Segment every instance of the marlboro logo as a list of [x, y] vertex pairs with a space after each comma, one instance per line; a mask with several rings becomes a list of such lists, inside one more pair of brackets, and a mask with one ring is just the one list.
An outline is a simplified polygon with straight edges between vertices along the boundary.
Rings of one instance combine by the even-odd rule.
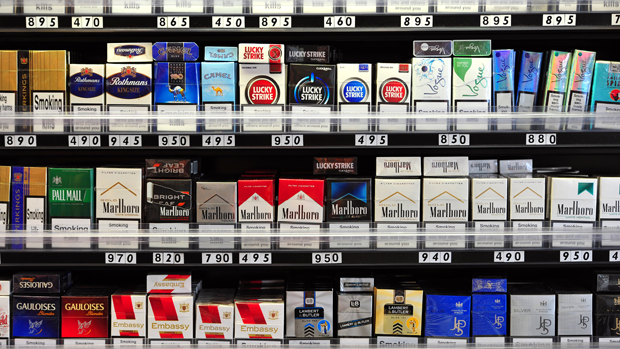
[[447, 191], [445, 191], [443, 192], [430, 200], [429, 199], [429, 203], [437, 199], [445, 194], [450, 196], [462, 203], [464, 203], [465, 202]]
[[476, 199], [480, 198], [483, 195], [489, 191], [493, 192], [494, 193], [500, 197], [500, 198], [504, 199], [504, 196], [503, 196], [493, 189], [489, 187], [476, 197]]
[[397, 78], [392, 78], [384, 81], [380, 88], [380, 95], [382, 102], [391, 103], [406, 103], [409, 93], [408, 87], [406, 83], [401, 80]]
[[247, 86], [245, 92], [247, 101], [251, 104], [277, 104], [279, 100], [280, 94], [279, 88], [277, 83], [271, 78], [267, 76], [258, 76], [250, 81]]
[[537, 196], [541, 198], [542, 198], [542, 196], [533, 190], [529, 187], [527, 187], [520, 192], [516, 194], [513, 198], [515, 198], [523, 193], [528, 190], [535, 194]]

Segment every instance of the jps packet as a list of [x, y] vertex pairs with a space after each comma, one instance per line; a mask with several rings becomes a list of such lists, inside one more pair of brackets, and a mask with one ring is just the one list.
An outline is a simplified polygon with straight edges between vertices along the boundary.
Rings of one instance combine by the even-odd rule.
[[519, 112], [532, 112], [537, 103], [537, 99], [543, 54], [539, 52], [534, 52], [524, 51], [522, 54], [518, 88], [517, 95], [517, 106]]
[[107, 63], [122, 62], [153, 62], [153, 49], [152, 51], [153, 44], [151, 43], [107, 43]]
[[507, 309], [507, 298], [506, 294], [482, 294], [478, 293], [472, 295], [472, 305], [471, 322], [472, 336], [504, 336], [508, 333], [507, 328], [507, 320], [508, 316]]
[[102, 64], [92, 64], [88, 65], [82, 64], [69, 64], [69, 80], [70, 104], [72, 112], [83, 113], [94, 113], [103, 111], [105, 100], [105, 86], [104, 82], [105, 78], [105, 66]]
[[430, 337], [461, 337], [465, 338], [469, 337], [471, 317], [470, 318], [471, 308], [471, 296], [426, 294], [426, 299], [425, 336]]
[[507, 279], [485, 278], [472, 278], [472, 293], [507, 293]]
[[226, 47], [204, 46], [204, 60], [212, 62], [235, 62], [239, 59], [237, 53], [238, 51], [237, 47]]
[[421, 176], [421, 157], [376, 157], [376, 177], [400, 177]]
[[170, 61], [174, 62], [179, 61], [197, 61], [199, 56], [199, 48], [197, 44], [193, 42], [157, 42], [153, 44], [152, 51], [153, 59], [156, 61]]

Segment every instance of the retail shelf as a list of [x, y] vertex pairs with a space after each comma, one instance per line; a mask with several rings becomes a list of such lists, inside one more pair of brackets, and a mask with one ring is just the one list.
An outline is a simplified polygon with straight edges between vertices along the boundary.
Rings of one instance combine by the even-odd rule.
[[303, 227], [309, 230], [303, 233], [272, 229], [268, 223], [245, 223], [238, 227], [230, 226], [228, 231], [222, 227], [196, 226], [187, 224], [151, 225], [150, 230], [119, 231], [113, 232], [94, 231], [75, 233], [47, 231], [39, 233], [9, 232], [2, 235], [5, 249], [0, 249], [1, 267], [56, 267], [69, 266], [81, 268], [106, 265], [110, 267], [177, 267], [181, 264], [189, 267], [208, 266], [274, 267], [405, 266], [433, 267], [458, 266], [488, 266], [501, 267], [554, 265], [609, 266], [620, 261], [620, 232], [611, 232], [597, 228], [570, 229], [564, 228], [548, 228], [521, 230], [507, 228], [503, 231], [476, 231], [471, 228], [461, 228], [456, 224], [441, 224], [440, 230], [420, 229], [400, 224], [391, 225], [400, 229], [369, 228], [362, 223], [331, 224], [330, 229], [296, 225], [299, 229]]

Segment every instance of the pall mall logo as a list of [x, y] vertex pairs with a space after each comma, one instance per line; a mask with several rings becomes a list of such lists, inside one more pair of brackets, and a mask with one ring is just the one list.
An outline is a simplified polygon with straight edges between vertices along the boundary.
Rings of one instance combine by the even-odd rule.
[[456, 331], [455, 335], [458, 336], [462, 336], [464, 332], [463, 329], [466, 325], [466, 321], [464, 320], [458, 320], [455, 316], [454, 321], [454, 328], [450, 330], [452, 331]]
[[53, 184], [57, 185], [62, 184], [62, 178], [59, 176], [54, 176], [52, 180]]
[[549, 327], [550, 327], [552, 323], [551, 319], [543, 319], [542, 315], [540, 318], [540, 324], [538, 328], [535, 329], [537, 330], [541, 330], [541, 334], [544, 335], [550, 334], [549, 333]]

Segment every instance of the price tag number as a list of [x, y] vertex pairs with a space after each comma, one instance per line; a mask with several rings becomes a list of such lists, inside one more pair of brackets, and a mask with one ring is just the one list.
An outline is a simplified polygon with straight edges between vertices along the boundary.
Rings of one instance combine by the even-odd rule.
[[203, 253], [202, 264], [232, 264], [232, 253]]
[[592, 262], [592, 250], [574, 250], [572, 251], [560, 251], [560, 262]]
[[557, 141], [557, 137], [555, 133], [550, 133], [548, 134], [526, 134], [526, 145], [556, 145]]
[[184, 264], [184, 253], [161, 252], [155, 252], [157, 253], [153, 253], [153, 263], [156, 264]]
[[245, 17], [241, 16], [233, 17], [227, 17], [213, 16], [212, 19], [212, 28], [235, 29], [240, 29], [245, 28]]
[[451, 252], [419, 252], [419, 263], [451, 263]]
[[355, 28], [355, 16], [324, 16], [324, 28]]
[[263, 29], [268, 28], [292, 28], [292, 21], [290, 16], [271, 16], [267, 17], [259, 17], [259, 28]]
[[620, 25], [620, 14], [612, 14], [611, 23], [611, 25]]
[[288, 147], [292, 146], [295, 147], [303, 147], [304, 143], [303, 142], [303, 135], [272, 135], [272, 145], [273, 147], [277, 147], [281, 146]]
[[105, 263], [108, 264], [136, 264], [136, 253], [118, 253], [110, 252], [105, 254]]
[[68, 143], [69, 147], [99, 147], [101, 143], [99, 135], [68, 135]]
[[[544, 26], [576, 26], [576, 14], [543, 14], [543, 21], [542, 25]], [[613, 16], [612, 18], [612, 25], [613, 23]]]
[[35, 28], [38, 29], [48, 28], [53, 29], [58, 29], [58, 17], [54, 16], [38, 16], [36, 17], [26, 17], [26, 28], [31, 29]]
[[29, 135], [25, 136], [21, 135], [5, 135], [5, 147], [37, 147], [37, 142], [36, 135]]
[[342, 253], [340, 252], [336, 252], [332, 253], [313, 253], [312, 256], [312, 264], [341, 264], [342, 262]]
[[239, 263], [242, 264], [271, 264], [271, 253], [240, 253], [239, 256]]
[[190, 143], [190, 139], [188, 135], [160, 135], [159, 138], [159, 147], [189, 147]]
[[109, 146], [128, 147], [142, 147], [142, 140], [141, 135], [109, 135]]
[[203, 135], [203, 146], [227, 147], [235, 147], [235, 135]]
[[495, 251], [494, 254], [494, 262], [497, 263], [512, 263], [525, 262], [525, 255], [524, 251]]
[[609, 253], [609, 261], [612, 262], [619, 262], [620, 260], [620, 251], [616, 250], [610, 250]]
[[511, 27], [511, 15], [480, 15], [480, 27]]
[[427, 15], [425, 16], [401, 16], [401, 28], [422, 27], [433, 27], [433, 15]]
[[103, 28], [103, 17], [81, 16], [83, 17], [72, 17], [72, 29], [99, 29]]
[[170, 16], [166, 17], [157, 17], [157, 29], [163, 29], [165, 28], [170, 29], [181, 29], [190, 28], [190, 24], [189, 17], [175, 17]]
[[355, 134], [355, 146], [388, 146], [388, 134]]
[[470, 146], [470, 134], [439, 134], [439, 146]]

